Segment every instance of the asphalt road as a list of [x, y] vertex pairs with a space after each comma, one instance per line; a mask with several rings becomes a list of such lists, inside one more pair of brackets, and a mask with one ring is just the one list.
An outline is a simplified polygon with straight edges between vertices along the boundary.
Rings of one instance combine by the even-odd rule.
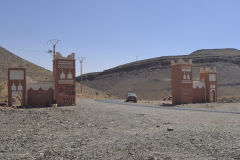
[[195, 108], [186, 108], [175, 106], [168, 105], [166, 106], [163, 105], [161, 106], [148, 105], [144, 104], [132, 103], [126, 102], [122, 100], [106, 100], [102, 99], [104, 100], [96, 100], [94, 101], [105, 103], [117, 104], [130, 106], [143, 107], [152, 108], [167, 109], [174, 110], [185, 111], [202, 112], [211, 112], [218, 113], [235, 114], [240, 114], [240, 112], [236, 111], [231, 111], [211, 109]]

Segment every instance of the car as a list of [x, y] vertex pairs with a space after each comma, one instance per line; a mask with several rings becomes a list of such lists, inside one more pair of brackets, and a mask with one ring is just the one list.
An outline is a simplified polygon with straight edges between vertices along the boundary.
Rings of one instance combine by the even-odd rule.
[[126, 102], [131, 102], [129, 101], [137, 103], [137, 97], [135, 93], [128, 93], [127, 97]]

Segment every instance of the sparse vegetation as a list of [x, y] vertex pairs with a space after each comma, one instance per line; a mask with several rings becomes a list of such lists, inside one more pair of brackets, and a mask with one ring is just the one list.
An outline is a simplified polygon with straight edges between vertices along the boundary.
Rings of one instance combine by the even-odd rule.
[[6, 82], [2, 81], [0, 81], [0, 94], [2, 91], [6, 86]]
[[0, 106], [4, 106], [8, 104], [6, 103], [7, 101], [7, 85], [6, 81], [0, 81]]
[[76, 84], [76, 88], [77, 98], [82, 99], [108, 99], [115, 98], [109, 94], [107, 94], [103, 92], [97, 90], [89, 87], [85, 85], [83, 85], [83, 93], [81, 93], [81, 87], [80, 83], [77, 82]]
[[224, 103], [236, 103], [240, 102], [240, 96], [226, 96], [228, 97], [223, 97], [219, 99], [219, 102]]

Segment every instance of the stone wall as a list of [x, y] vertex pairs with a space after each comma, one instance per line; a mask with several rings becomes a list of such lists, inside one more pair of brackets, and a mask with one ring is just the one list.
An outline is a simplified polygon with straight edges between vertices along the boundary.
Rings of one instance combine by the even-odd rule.
[[33, 107], [43, 107], [52, 106], [50, 105], [54, 103], [54, 90], [51, 88], [47, 89], [49, 90], [44, 90], [41, 88], [37, 89], [39, 90], [34, 90], [31, 88], [27, 91], [28, 101], [28, 106]]

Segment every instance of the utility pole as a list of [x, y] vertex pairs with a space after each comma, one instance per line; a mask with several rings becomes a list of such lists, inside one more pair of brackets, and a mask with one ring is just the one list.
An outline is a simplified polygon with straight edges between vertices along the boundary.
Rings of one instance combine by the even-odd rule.
[[56, 44], [57, 46], [58, 42], [62, 42], [60, 40], [56, 39], [51, 39], [53, 40], [49, 40], [47, 43], [47, 44], [51, 44], [53, 46], [53, 50], [49, 50], [48, 53], [52, 55], [54, 60], [56, 56]]
[[83, 69], [82, 68], [82, 64], [85, 59], [85, 57], [78, 57], [80, 64], [80, 79], [81, 83], [80, 81], [81, 85], [81, 94], [83, 92], [83, 88], [82, 79], [82, 73]]
[[47, 44], [51, 44], [53, 46], [53, 50], [48, 50], [48, 53], [52, 55], [53, 57], [53, 75], [55, 78], [55, 72], [56, 60], [55, 62], [56, 54], [56, 45], [59, 44], [57, 43], [62, 41], [55, 39], [51, 39], [53, 40], [49, 40], [47, 43]]

